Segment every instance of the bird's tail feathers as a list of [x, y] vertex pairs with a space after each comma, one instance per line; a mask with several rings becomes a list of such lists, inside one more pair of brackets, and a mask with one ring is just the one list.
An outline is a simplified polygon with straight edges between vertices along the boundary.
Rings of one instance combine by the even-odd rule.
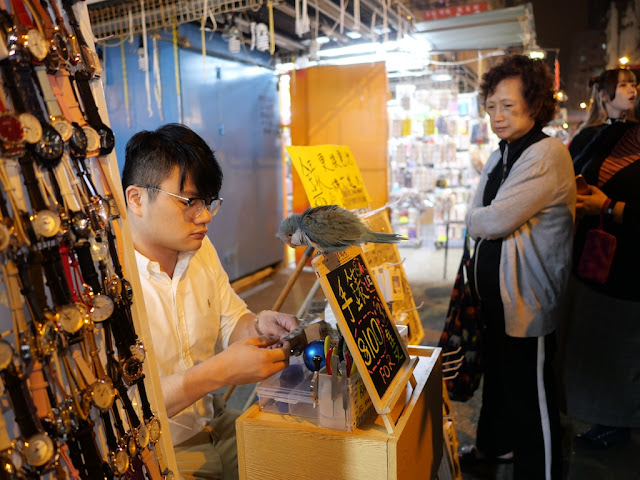
[[401, 241], [406, 241], [409, 239], [402, 235], [393, 233], [369, 232], [363, 238], [364, 241], [374, 243], [397, 243]]

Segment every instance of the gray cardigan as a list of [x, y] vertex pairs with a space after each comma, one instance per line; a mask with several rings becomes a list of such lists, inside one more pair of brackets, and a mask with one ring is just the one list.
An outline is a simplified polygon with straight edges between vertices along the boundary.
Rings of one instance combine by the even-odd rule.
[[480, 181], [466, 219], [468, 231], [472, 238], [491, 239], [503, 238], [499, 273], [501, 297], [504, 306], [506, 333], [514, 337], [531, 337], [542, 336], [554, 331], [561, 315], [571, 267], [576, 195], [575, 177], [571, 157], [566, 147], [556, 138], [545, 138], [525, 149], [513, 166], [503, 185], [489, 206], [483, 206], [483, 194], [489, 174], [501, 160], [501, 154], [499, 149], [492, 153], [483, 169]]

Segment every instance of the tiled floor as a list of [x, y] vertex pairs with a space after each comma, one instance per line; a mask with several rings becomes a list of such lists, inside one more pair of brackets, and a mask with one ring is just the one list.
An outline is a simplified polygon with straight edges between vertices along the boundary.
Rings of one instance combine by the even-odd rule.
[[[445, 270], [445, 251], [423, 243], [422, 248], [400, 248], [400, 255], [406, 259], [404, 266], [417, 305], [424, 301], [420, 314], [425, 332], [424, 345], [436, 345], [446, 314], [451, 288], [461, 253], [461, 249], [451, 249], [448, 253], [447, 265]], [[571, 440], [574, 434], [584, 430], [587, 426], [565, 418], [566, 436], [566, 448], [565, 467], [567, 480], [640, 480], [640, 432], [635, 432], [630, 442], [604, 451], [584, 451], [573, 446]], [[272, 307], [292, 273], [294, 268], [282, 268], [273, 276], [241, 294], [252, 310], [257, 311]], [[473, 399], [466, 403], [452, 402], [459, 440], [462, 445], [473, 443], [480, 405], [481, 392], [477, 392]], [[315, 280], [315, 276], [310, 269], [305, 268], [294, 285], [283, 306], [280, 310], [295, 314], [303, 303]], [[508, 464], [497, 467], [478, 469], [463, 472], [463, 480], [508, 480], [512, 478], [512, 468]], [[253, 392], [253, 385], [236, 388], [229, 402], [233, 407], [242, 409]], [[323, 298], [321, 290], [316, 298]]]

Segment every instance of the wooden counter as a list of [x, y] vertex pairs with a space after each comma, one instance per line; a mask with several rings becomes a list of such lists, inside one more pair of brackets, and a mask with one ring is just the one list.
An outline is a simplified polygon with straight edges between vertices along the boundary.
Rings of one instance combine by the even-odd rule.
[[344, 432], [318, 427], [315, 420], [260, 411], [256, 403], [239, 417], [236, 423], [238, 450], [239, 476], [240, 480], [281, 480], [292, 477], [298, 480], [317, 480], [325, 478], [333, 480], [410, 480], [415, 479], [426, 480], [435, 478], [443, 452], [441, 349], [409, 346], [409, 354], [420, 357], [414, 372], [417, 384], [414, 390], [409, 383], [391, 415], [396, 420], [393, 434], [388, 434], [381, 419], [377, 416], [363, 423], [353, 432]]

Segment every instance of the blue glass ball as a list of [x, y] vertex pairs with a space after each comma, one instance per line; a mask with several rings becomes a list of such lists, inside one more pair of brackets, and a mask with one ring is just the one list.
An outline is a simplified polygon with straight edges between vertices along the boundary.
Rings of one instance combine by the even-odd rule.
[[308, 344], [303, 353], [303, 359], [306, 366], [309, 370], [314, 371], [313, 356], [319, 355], [322, 359], [320, 366], [320, 368], [324, 367], [325, 363], [324, 348], [324, 340], [314, 340]]

